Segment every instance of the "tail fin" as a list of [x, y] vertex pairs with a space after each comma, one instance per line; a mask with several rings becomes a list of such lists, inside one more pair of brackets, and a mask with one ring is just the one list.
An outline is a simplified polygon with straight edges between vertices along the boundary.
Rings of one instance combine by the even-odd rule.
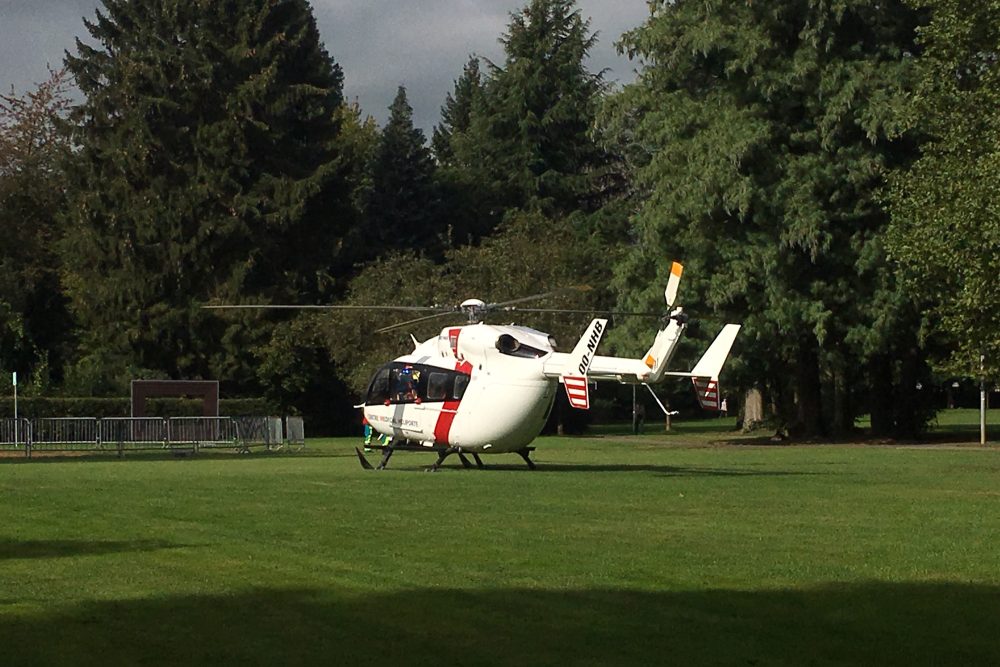
[[587, 378], [587, 373], [596, 354], [596, 350], [607, 327], [607, 319], [594, 319], [569, 356], [561, 376], [570, 405], [575, 408], [585, 410], [589, 409], [589, 384]]
[[709, 378], [716, 381], [727, 358], [737, 335], [741, 329], [741, 325], [735, 324], [727, 324], [719, 334], [691, 372], [692, 376]]

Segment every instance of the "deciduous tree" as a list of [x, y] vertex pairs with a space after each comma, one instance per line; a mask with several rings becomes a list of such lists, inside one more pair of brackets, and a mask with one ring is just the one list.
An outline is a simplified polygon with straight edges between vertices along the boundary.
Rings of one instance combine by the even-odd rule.
[[60, 267], [56, 250], [61, 233], [58, 216], [64, 205], [65, 185], [62, 164], [69, 152], [69, 145], [62, 123], [70, 105], [65, 71], [55, 71], [37, 88], [22, 95], [0, 95], [0, 255], [0, 367], [21, 372], [23, 378], [35, 377], [40, 389], [50, 378], [58, 382], [72, 338], [72, 327], [59, 277]]
[[979, 375], [981, 354], [993, 378], [1000, 372], [1000, 161], [1000, 1], [914, 0], [912, 5], [932, 11], [930, 24], [921, 30], [920, 82], [910, 99], [913, 124], [930, 136], [914, 166], [894, 179], [891, 192], [892, 221], [889, 245], [892, 256], [898, 261], [905, 284], [923, 296], [928, 308], [925, 333], [944, 353], [939, 361], [954, 373]]

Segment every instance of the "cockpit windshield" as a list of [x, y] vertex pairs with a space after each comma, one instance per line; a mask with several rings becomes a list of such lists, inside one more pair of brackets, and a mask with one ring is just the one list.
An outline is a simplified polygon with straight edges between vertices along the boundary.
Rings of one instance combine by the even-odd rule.
[[393, 362], [380, 368], [371, 380], [365, 401], [367, 405], [382, 404], [440, 402], [461, 400], [470, 379], [469, 375], [429, 365]]

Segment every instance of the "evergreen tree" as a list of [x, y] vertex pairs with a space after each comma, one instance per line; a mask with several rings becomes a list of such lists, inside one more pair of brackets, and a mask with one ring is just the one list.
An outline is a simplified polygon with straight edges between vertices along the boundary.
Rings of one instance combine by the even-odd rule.
[[932, 10], [932, 22], [920, 32], [925, 50], [920, 61], [920, 82], [912, 98], [913, 123], [931, 136], [916, 164], [894, 180], [891, 196], [893, 219], [889, 245], [894, 258], [900, 262], [904, 279], [916, 291], [924, 295], [930, 308], [925, 330], [945, 352], [942, 356], [946, 367], [959, 374], [979, 376], [981, 354], [992, 378], [1000, 372], [1000, 213], [998, 191], [1000, 159], [1000, 0], [970, 3], [953, 0], [919, 0], [911, 4]]
[[475, 138], [470, 131], [474, 114], [481, 109], [484, 83], [477, 57], [471, 57], [460, 76], [455, 82], [454, 91], [448, 94], [441, 110], [441, 123], [435, 127], [432, 146], [438, 166], [435, 176], [436, 187], [440, 201], [440, 222], [453, 246], [476, 242], [495, 228], [501, 206], [492, 195], [479, 164], [472, 160]]
[[455, 145], [456, 159], [481, 171], [478, 180], [497, 196], [501, 209], [520, 208], [536, 210], [549, 215], [563, 215], [574, 211], [592, 209], [594, 171], [604, 159], [590, 135], [594, 125], [599, 96], [603, 89], [601, 75], [587, 71], [584, 62], [597, 37], [589, 32], [589, 21], [582, 19], [574, 0], [532, 0], [523, 10], [514, 14], [502, 41], [506, 57], [503, 67], [491, 64], [480, 106], [473, 108], [468, 144], [462, 149]]
[[686, 303], [697, 295], [745, 324], [737, 350], [745, 348], [742, 382], [765, 382], [784, 419], [806, 437], [850, 429], [858, 412], [870, 408], [875, 429], [909, 436], [919, 425], [917, 381], [926, 368], [914, 334], [918, 320], [915, 303], [895, 285], [883, 248], [887, 215], [875, 197], [889, 170], [914, 159], [913, 136], [898, 133], [905, 114], [905, 91], [912, 78], [915, 29], [920, 15], [897, 0], [876, 4], [860, 0], [781, 0], [774, 2], [689, 1], [655, 2], [648, 22], [624, 37], [623, 47], [645, 65], [636, 83], [627, 87], [618, 103], [621, 127], [633, 130], [631, 146], [643, 206], [634, 219], [635, 248], [619, 272], [619, 285], [631, 306], [651, 304], [665, 279], [666, 257], [684, 260]]
[[[478, 57], [472, 56], [465, 66], [462, 74], [455, 82], [453, 92], [447, 94], [445, 103], [441, 110], [441, 123], [434, 128], [431, 148], [439, 166], [461, 166], [468, 167], [469, 165], [458, 164], [454, 144], [465, 140], [471, 124], [473, 111], [480, 102], [483, 86]], [[468, 151], [459, 150], [460, 154], [467, 155]]]
[[22, 95], [0, 95], [0, 260], [0, 368], [19, 371], [24, 379], [35, 381], [26, 388], [44, 389], [49, 380], [59, 381], [72, 336], [72, 324], [59, 278], [59, 263], [56, 249], [61, 232], [57, 219], [64, 206], [65, 184], [61, 164], [71, 149], [61, 126], [70, 104], [66, 91], [67, 77], [65, 71], [57, 71], [34, 90]]
[[346, 266], [338, 254], [343, 234], [352, 223], [351, 194], [339, 143], [342, 75], [324, 49], [306, 0], [227, 0], [220, 2], [173, 0], [104, 0], [104, 7], [87, 26], [96, 46], [77, 41], [77, 55], [67, 55], [67, 63], [86, 99], [74, 112], [78, 149], [72, 162], [68, 237], [64, 250], [69, 294], [84, 330], [79, 377], [87, 386], [109, 381], [118, 386], [135, 374], [175, 377], [222, 377], [245, 387], [254, 381], [254, 368], [248, 350], [268, 333], [257, 324], [223, 320], [198, 309], [207, 300], [326, 302], [334, 292]]
[[434, 165], [422, 131], [412, 125], [412, 109], [407, 100], [405, 88], [401, 85], [390, 108], [390, 116], [380, 136], [371, 171], [371, 188], [368, 198], [367, 212], [369, 228], [367, 233], [371, 256], [398, 250], [426, 251], [433, 255], [439, 252], [443, 230], [439, 225], [433, 179]]

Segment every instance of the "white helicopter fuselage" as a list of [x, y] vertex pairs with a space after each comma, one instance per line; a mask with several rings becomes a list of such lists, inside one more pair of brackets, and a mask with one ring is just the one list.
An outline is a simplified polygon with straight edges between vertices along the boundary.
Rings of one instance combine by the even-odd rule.
[[[381, 367], [371, 381], [363, 407], [365, 418], [377, 432], [392, 438], [389, 453], [398, 443], [415, 444], [450, 452], [491, 453], [517, 452], [522, 454], [541, 431], [552, 408], [559, 385], [563, 384], [571, 407], [589, 410], [589, 383], [599, 380], [623, 383], [655, 383], [669, 375], [717, 380], [740, 326], [728, 323], [691, 372], [667, 372], [688, 320], [679, 307], [664, 318], [649, 350], [638, 359], [596, 355], [609, 320], [594, 318], [570, 353], [558, 352], [550, 335], [524, 326], [479, 324], [443, 328], [438, 336], [419, 343], [414, 338], [414, 351]], [[674, 262], [665, 295], [668, 307], [673, 304], [682, 267]], [[469, 300], [461, 306], [484, 306], [483, 301]]]
[[364, 408], [365, 417], [376, 431], [394, 438], [430, 446], [450, 446], [474, 453], [503, 453], [521, 450], [534, 440], [542, 429], [553, 404], [559, 379], [545, 375], [543, 362], [555, 352], [547, 334], [525, 327], [481, 324], [444, 328], [439, 336], [420, 343], [411, 354], [400, 357], [379, 370], [370, 387]]

